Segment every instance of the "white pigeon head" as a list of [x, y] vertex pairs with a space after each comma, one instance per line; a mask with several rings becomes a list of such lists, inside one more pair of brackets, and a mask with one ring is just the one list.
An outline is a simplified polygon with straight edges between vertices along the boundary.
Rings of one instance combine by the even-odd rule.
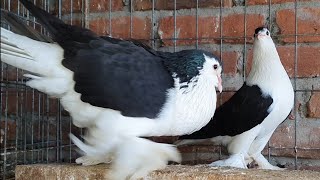
[[275, 48], [275, 46], [273, 40], [272, 40], [270, 31], [265, 27], [259, 27], [255, 29], [254, 40], [254, 47], [258, 48], [262, 50], [268, 50], [270, 48]]
[[[269, 30], [265, 27], [259, 27], [255, 29], [254, 39], [253, 48], [253, 55], [254, 63], [262, 62], [263, 61], [267, 62], [273, 59], [276, 60], [280, 60], [277, 52], [276, 47], [271, 37], [271, 34]], [[264, 59], [267, 58], [268, 60]]]
[[182, 50], [182, 51], [167, 55], [165, 63], [168, 69], [173, 75], [174, 78], [178, 78], [180, 85], [179, 85], [181, 89], [194, 89], [192, 88], [200, 83], [198, 82], [205, 83], [210, 83], [211, 87], [213, 84], [221, 93], [222, 89], [222, 85], [221, 74], [223, 69], [223, 65], [221, 60], [217, 57], [211, 53], [203, 50]]
[[203, 67], [203, 75], [207, 76], [212, 79], [213, 79], [215, 83], [215, 86], [221, 94], [222, 91], [222, 83], [221, 74], [223, 70], [223, 66], [221, 61], [215, 57], [211, 57], [204, 54], [203, 53], [205, 61]]

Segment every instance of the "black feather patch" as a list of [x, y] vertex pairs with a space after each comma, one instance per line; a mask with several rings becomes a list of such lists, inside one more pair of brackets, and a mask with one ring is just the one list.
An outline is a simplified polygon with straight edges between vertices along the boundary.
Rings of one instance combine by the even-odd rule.
[[51, 34], [54, 41], [58, 43], [64, 50], [64, 58], [62, 65], [74, 72], [75, 91], [81, 94], [81, 100], [95, 106], [117, 110], [126, 116], [155, 118], [161, 111], [167, 99], [167, 93], [170, 88], [173, 88], [173, 74], [180, 78], [181, 83], [185, 82], [189, 82], [192, 78], [197, 76], [202, 68], [205, 61], [204, 54], [220, 61], [210, 53], [200, 50], [187, 50], [176, 53], [170, 53], [155, 51], [149, 47], [135, 40], [122, 40], [109, 37], [100, 37], [88, 29], [83, 28], [66, 24], [58, 18], [39, 8], [27, 0], [19, 0], [39, 21]]
[[247, 86], [245, 83], [230, 99], [218, 108], [217, 108], [213, 118], [212, 118], [208, 124], [198, 131], [193, 133], [189, 135], [181, 136], [180, 139], [203, 139], [210, 138], [218, 136], [234, 136], [242, 133], [251, 129], [261, 123], [269, 114], [268, 110], [273, 102], [273, 99], [269, 96], [264, 96], [260, 89], [257, 85], [251, 86]]
[[162, 55], [162, 58], [163, 56], [165, 60], [164, 62], [169, 71], [173, 74], [176, 74], [176, 77], [180, 79], [180, 83], [185, 83], [185, 82], [189, 83], [191, 79], [199, 75], [201, 69], [202, 70], [203, 69], [203, 65], [205, 61], [205, 59], [204, 55], [209, 56], [207, 57], [213, 58], [217, 61], [222, 65], [222, 64], [219, 58], [208, 52], [201, 50], [184, 50], [179, 52], [173, 53], [167, 53]]
[[62, 64], [74, 72], [75, 91], [81, 94], [81, 100], [89, 103], [94, 106], [119, 110], [124, 116], [154, 118], [158, 115], [166, 101], [168, 89], [173, 88], [173, 79], [163, 64], [162, 58], [155, 56], [147, 51], [143, 48], [139, 47], [128, 41], [115, 41], [109, 42], [104, 39], [92, 40], [88, 48], [79, 49], [75, 56], [65, 59]]

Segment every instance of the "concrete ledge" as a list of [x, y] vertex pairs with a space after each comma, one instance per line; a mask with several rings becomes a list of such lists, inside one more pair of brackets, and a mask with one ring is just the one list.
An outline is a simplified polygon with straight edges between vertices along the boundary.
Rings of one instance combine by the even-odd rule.
[[[152, 172], [147, 179], [160, 180], [166, 180], [170, 179], [179, 180], [189, 180], [200, 179], [205, 180], [209, 179], [218, 180], [255, 180], [253, 179], [262, 180], [320, 180], [320, 172], [310, 171], [303, 171], [293, 170], [279, 171], [261, 170], [253, 169], [247, 170], [231, 168], [220, 168], [210, 167], [203, 165], [192, 166], [176, 165], [170, 165], [165, 169]], [[61, 180], [70, 179], [74, 180], [91, 179], [108, 179], [106, 175], [110, 169], [108, 165], [84, 166], [69, 164], [37, 164], [35, 165], [18, 165], [15, 172], [16, 180], [28, 180], [32, 179], [51, 180]]]

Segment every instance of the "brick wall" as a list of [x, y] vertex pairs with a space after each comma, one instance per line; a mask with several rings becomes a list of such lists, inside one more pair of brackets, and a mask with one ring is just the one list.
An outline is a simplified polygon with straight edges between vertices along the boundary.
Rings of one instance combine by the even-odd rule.
[[[224, 92], [219, 95], [218, 105], [227, 100], [242, 85], [244, 77], [250, 70], [250, 66], [252, 59], [252, 38], [255, 27], [263, 25], [269, 25], [283, 64], [293, 82], [296, 81], [297, 88], [296, 95], [297, 101], [296, 108], [297, 130], [295, 138], [295, 121], [289, 119], [279, 126], [272, 137], [269, 144], [271, 148], [271, 155], [278, 158], [271, 159], [287, 167], [292, 167], [292, 158], [296, 155], [301, 166], [320, 166], [319, 161], [313, 161], [320, 158], [320, 59], [320, 5], [319, 0], [305, 0], [297, 2], [297, 11], [295, 11], [295, 0], [274, 0], [270, 3], [266, 0], [228, 0], [214, 1], [198, 0], [198, 11], [196, 0], [176, 0], [176, 13], [174, 13], [174, 0], [168, 0], [144, 0], [133, 0], [131, 10], [129, 0], [112, 0], [111, 8], [108, 0], [90, 0], [89, 4], [82, 5], [82, 0], [63, 0], [61, 10], [63, 20], [69, 23], [87, 26], [100, 35], [108, 35], [119, 38], [133, 38], [142, 40], [158, 50], [169, 51], [196, 48], [208, 50], [220, 56], [224, 62], [225, 66], [223, 78]], [[205, 163], [215, 160], [220, 156], [216, 153], [221, 149], [205, 144], [194, 146], [184, 146], [180, 148], [185, 158], [185, 163]], [[15, 96], [9, 98], [9, 110], [15, 111]], [[51, 3], [50, 9], [52, 13], [58, 14], [58, 3]], [[173, 141], [174, 138], [154, 138], [158, 141], [168, 142]], [[9, 71], [8, 76], [4, 76], [4, 79], [16, 78], [16, 74]], [[17, 3], [11, 0], [11, 10], [16, 11]], [[295, 57], [297, 61], [297, 70], [295, 78]], [[83, 10], [86, 10], [86, 15], [81, 15]], [[177, 42], [172, 41], [176, 34]], [[296, 142], [297, 150], [295, 154], [294, 148]], [[267, 147], [264, 154], [268, 154]], [[176, 26], [174, 23], [176, 14]], [[294, 23], [297, 22], [297, 30]], [[151, 8], [154, 3], [154, 10]], [[222, 148], [222, 153], [226, 151]], [[310, 150], [316, 148], [319, 150]]]

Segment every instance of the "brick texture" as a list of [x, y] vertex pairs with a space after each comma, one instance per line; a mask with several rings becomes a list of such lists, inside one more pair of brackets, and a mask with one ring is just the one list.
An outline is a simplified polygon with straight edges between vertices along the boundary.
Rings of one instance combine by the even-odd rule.
[[[268, 5], [270, 1], [268, 0], [247, 0], [246, 3], [246, 5]], [[271, 0], [271, 4], [280, 4], [284, 3], [295, 2], [295, 0]], [[318, 0], [298, 0], [301, 1], [315, 1], [315, 2]]]
[[[61, 10], [63, 14], [68, 13], [81, 13], [83, 4], [82, 5], [82, 0], [66, 0], [62, 1], [62, 6]], [[104, 12], [109, 11], [110, 4], [109, 0], [90, 0], [89, 12], [94, 12], [92, 13], [100, 12]], [[119, 11], [123, 10], [124, 5], [122, 0], [112, 0], [111, 3], [111, 11]], [[58, 11], [59, 4], [58, 1], [56, 1], [55, 6], [55, 13], [59, 12]]]
[[[221, 59], [223, 63], [223, 73], [226, 75], [231, 76], [235, 76], [235, 73], [236, 75], [238, 69], [237, 68], [237, 64], [240, 56], [238, 52], [234, 51], [225, 51], [227, 52], [222, 52]], [[213, 53], [220, 58], [220, 51], [214, 51]]]
[[[34, 93], [29, 89], [25, 91], [22, 87], [19, 92], [15, 89], [7, 89], [9, 90], [3, 92], [2, 95], [2, 100], [4, 101], [1, 101], [2, 105], [1, 113], [4, 115], [6, 113], [10, 115], [20, 115], [18, 114], [22, 112], [20, 111], [27, 112], [31, 112], [38, 113], [39, 111], [39, 101], [40, 103], [40, 110], [42, 115], [46, 115], [47, 109], [45, 108], [47, 104], [46, 96], [42, 95], [40, 95], [40, 102], [39, 99], [39, 92], [35, 91], [34, 92]], [[55, 99], [49, 98], [48, 101], [49, 104], [48, 115], [52, 116], [56, 116], [58, 112], [58, 101]]]
[[5, 81], [18, 81], [23, 79], [23, 73], [22, 75], [21, 70], [16, 70], [18, 69], [12, 66], [8, 65], [9, 66], [4, 66], [4, 69], [2, 79]]
[[[224, 36], [228, 37], [223, 40], [223, 41], [227, 43], [243, 43], [245, 34], [244, 32], [245, 26], [245, 15], [243, 14], [235, 14], [224, 17], [223, 18], [222, 23], [223, 29], [222, 31]], [[265, 22], [265, 18], [263, 15], [257, 14], [247, 14], [246, 17], [246, 36], [250, 38], [247, 38], [247, 41], [252, 41], [254, 33], [255, 28], [262, 26]]]
[[[154, 7], [155, 10], [174, 10], [174, 0], [166, 0], [168, 1], [160, 0], [155, 0]], [[152, 0], [135, 0], [133, 3], [134, 10], [136, 11], [151, 10], [152, 8]], [[197, 8], [196, 1], [194, 0], [176, 0], [176, 10], [183, 9]], [[198, 8], [206, 8], [219, 7], [221, 6], [220, 1], [215, 1], [199, 0], [198, 3]], [[222, 7], [232, 7], [233, 3], [232, 0], [223, 0], [222, 3]]]
[[[296, 11], [298, 11], [297, 18], [297, 32], [299, 35], [297, 39], [298, 42], [320, 42], [320, 8], [300, 8]], [[280, 29], [280, 34], [284, 36], [280, 38], [282, 39], [281, 40], [288, 43], [292, 43], [295, 42], [295, 37], [293, 36], [295, 33], [295, 13], [294, 9], [283, 9], [285, 10], [281, 10], [276, 13], [276, 22]]]
[[[247, 0], [246, 3], [246, 5], [265, 5], [269, 4], [269, 0]], [[272, 4], [276, 4], [288, 2], [293, 2], [296, 0], [272, 0], [271, 2]]]
[[[213, 38], [220, 37], [219, 24], [219, 18], [215, 17], [199, 17], [198, 22], [198, 33], [199, 43], [205, 43], [216, 42]], [[176, 37], [180, 39], [196, 39], [196, 26], [194, 26], [196, 23], [196, 18], [193, 16], [178, 16], [176, 19]], [[166, 17], [159, 20], [159, 24], [158, 33], [161, 39], [162, 39], [163, 45], [167, 46], [171, 46], [174, 44], [173, 40], [166, 40], [174, 38], [174, 17]], [[177, 45], [188, 45], [195, 44], [196, 40], [177, 40]]]
[[[127, 17], [123, 17], [113, 18], [111, 21], [111, 33], [112, 37], [123, 38], [128, 39], [126, 38], [145, 39], [150, 39], [151, 33], [151, 22], [149, 18], [147, 18], [133, 17], [132, 22], [132, 35], [130, 38], [130, 17], [126, 16]], [[110, 35], [109, 28], [109, 19], [107, 18], [100, 18], [92, 20], [91, 20], [89, 25], [90, 29], [99, 34], [100, 35]]]
[[320, 92], [315, 92], [312, 94], [307, 106], [308, 108], [308, 117], [313, 118], [320, 118]]
[[[6, 143], [7, 145], [14, 141], [15, 140], [16, 132], [16, 128], [17, 126], [16, 121], [10, 119], [6, 119], [7, 122], [6, 123], [4, 118], [0, 120], [0, 146], [3, 147], [5, 139], [6, 139]], [[6, 131], [5, 129], [5, 124], [7, 127]], [[4, 137], [5, 135], [6, 132], [6, 138]]]
[[[61, 11], [63, 14], [68, 13], [81, 13], [82, 11], [82, 0], [66, 0], [62, 1]], [[59, 4], [57, 0], [55, 3], [55, 9], [56, 9], [55, 13], [57, 13], [59, 9], [58, 10], [59, 6]]]
[[[229, 43], [244, 43], [244, 24], [245, 14], [236, 14], [223, 17], [222, 24], [223, 28], [223, 32], [222, 36], [226, 36], [225, 37], [222, 42]], [[199, 43], [203, 44], [208, 43], [216, 43], [220, 42], [220, 28], [219, 17], [198, 17], [198, 35]], [[177, 39], [196, 39], [196, 26], [193, 25], [196, 24], [196, 18], [193, 16], [178, 16], [176, 19], [176, 31]], [[158, 33], [163, 42], [165, 46], [172, 46], [174, 41], [170, 40], [165, 40], [174, 38], [174, 17], [165, 17], [160, 20], [159, 25]], [[264, 25], [264, 16], [257, 14], [247, 14], [246, 19], [247, 24], [246, 26], [247, 36], [253, 37], [254, 32], [255, 28]], [[177, 40], [177, 45], [188, 45], [195, 44], [195, 40]], [[247, 41], [251, 41], [253, 39], [248, 37]]]
[[[110, 1], [108, 0], [90, 0], [90, 12], [104, 12], [109, 11], [110, 3]], [[111, 11], [119, 11], [123, 10], [124, 4], [123, 5], [123, 0], [112, 0], [111, 3], [112, 3], [111, 7]]]

